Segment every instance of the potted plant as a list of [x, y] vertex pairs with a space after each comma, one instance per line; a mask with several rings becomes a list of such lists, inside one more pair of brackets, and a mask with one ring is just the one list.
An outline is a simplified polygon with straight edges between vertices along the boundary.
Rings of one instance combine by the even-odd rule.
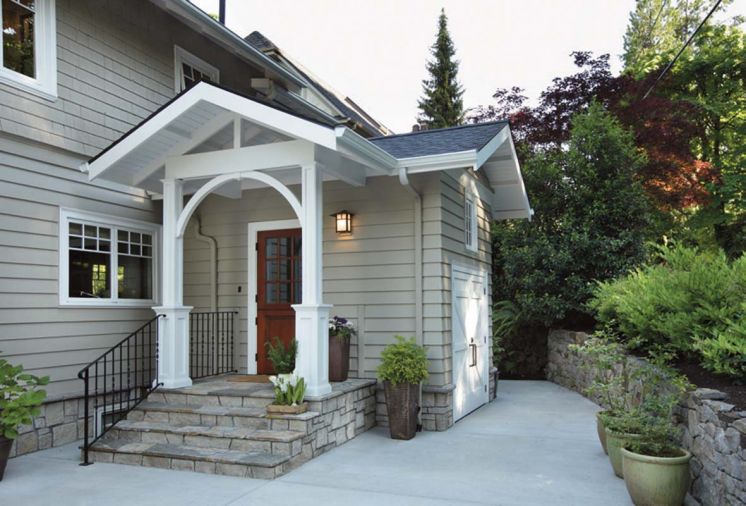
[[426, 351], [424, 347], [417, 345], [414, 338], [406, 339], [401, 336], [395, 336], [396, 342], [386, 346], [382, 353], [382, 362], [378, 368], [379, 379], [383, 380], [388, 417], [391, 438], [407, 440], [412, 439], [416, 434], [419, 406], [419, 384], [428, 377]]
[[350, 345], [351, 339], [355, 332], [354, 328], [351, 322], [344, 318], [335, 316], [329, 319], [329, 381], [336, 382], [346, 381], [348, 378], [349, 367]]
[[635, 506], [681, 506], [688, 490], [690, 477], [689, 468], [691, 453], [679, 447], [676, 441], [678, 435], [669, 417], [651, 419], [644, 426], [638, 439], [627, 443], [621, 450], [624, 479], [629, 494]]
[[576, 352], [584, 358], [581, 368], [593, 376], [590, 385], [584, 389], [584, 394], [602, 404], [605, 409], [596, 413], [596, 421], [597, 433], [604, 452], [608, 454], [605, 420], [613, 418], [617, 414], [626, 412], [628, 400], [627, 391], [629, 385], [628, 358], [624, 347], [602, 331], [598, 331], [595, 335], [587, 340], [581, 345], [570, 345], [570, 350]]
[[40, 407], [47, 393], [37, 387], [48, 384], [49, 378], [45, 376], [41, 378], [24, 373], [22, 365], [14, 366], [5, 360], [0, 358], [0, 481], [2, 480], [9, 456], [13, 440], [18, 436], [18, 428], [22, 425], [28, 425], [32, 423], [34, 417], [40, 413]]
[[299, 414], [307, 411], [307, 403], [303, 402], [306, 388], [305, 382], [303, 378], [292, 373], [290, 374], [281, 374], [268, 378], [274, 387], [274, 402], [266, 407], [267, 414]]
[[275, 336], [272, 341], [266, 343], [268, 359], [273, 367], [274, 373], [279, 375], [292, 373], [295, 369], [295, 363], [298, 347], [297, 340], [293, 338], [286, 346], [278, 336]]

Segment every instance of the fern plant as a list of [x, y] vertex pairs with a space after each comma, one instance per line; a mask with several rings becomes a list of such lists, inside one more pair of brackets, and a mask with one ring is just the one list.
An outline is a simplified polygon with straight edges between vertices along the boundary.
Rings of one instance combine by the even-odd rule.
[[268, 360], [270, 361], [276, 374], [291, 374], [295, 369], [295, 361], [297, 356], [298, 346], [297, 341], [294, 337], [287, 346], [282, 341], [277, 335], [271, 341], [266, 343]]

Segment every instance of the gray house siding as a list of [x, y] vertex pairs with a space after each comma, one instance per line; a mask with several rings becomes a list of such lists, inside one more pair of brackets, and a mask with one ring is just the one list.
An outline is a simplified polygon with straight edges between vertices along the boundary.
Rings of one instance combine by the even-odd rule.
[[47, 389], [51, 396], [79, 392], [82, 386], [76, 375], [80, 368], [152, 316], [150, 309], [106, 308], [79, 308], [59, 305], [58, 291], [59, 275], [59, 207], [66, 207], [152, 222], [160, 219], [154, 203], [138, 190], [127, 190], [88, 182], [87, 177], [76, 169], [83, 158], [64, 152], [51, 150], [45, 146], [0, 134], [0, 353], [13, 363], [21, 363], [30, 373], [51, 376], [52, 382]]
[[58, 100], [52, 102], [8, 85], [0, 84], [0, 131], [28, 138], [89, 157], [98, 153], [174, 96], [174, 44], [178, 45], [220, 69], [221, 84], [249, 94], [250, 77], [262, 77], [263, 73], [185, 26], [149, 2], [142, 0], [56, 0]]

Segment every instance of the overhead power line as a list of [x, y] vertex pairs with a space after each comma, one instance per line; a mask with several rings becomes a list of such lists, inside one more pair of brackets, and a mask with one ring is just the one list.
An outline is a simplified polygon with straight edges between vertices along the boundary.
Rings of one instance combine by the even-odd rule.
[[683, 45], [674, 58], [663, 70], [650, 87], [643, 97], [643, 100], [647, 98], [657, 84], [675, 63], [694, 38], [699, 31], [704, 25], [719, 6], [723, 0], [717, 0], [714, 5], [705, 17]]

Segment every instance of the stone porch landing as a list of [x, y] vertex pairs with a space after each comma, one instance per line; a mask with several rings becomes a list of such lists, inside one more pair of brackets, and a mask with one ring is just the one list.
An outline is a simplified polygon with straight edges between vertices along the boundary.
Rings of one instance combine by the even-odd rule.
[[232, 382], [226, 376], [197, 381], [191, 387], [156, 391], [113, 428], [90, 449], [90, 459], [95, 462], [110, 462], [245, 477], [272, 479], [331, 449], [348, 441], [375, 425], [376, 381], [353, 379], [340, 383], [332, 383], [332, 392], [319, 398], [308, 400], [309, 410], [301, 415], [268, 415], [265, 408], [274, 398], [271, 385], [266, 383]]

